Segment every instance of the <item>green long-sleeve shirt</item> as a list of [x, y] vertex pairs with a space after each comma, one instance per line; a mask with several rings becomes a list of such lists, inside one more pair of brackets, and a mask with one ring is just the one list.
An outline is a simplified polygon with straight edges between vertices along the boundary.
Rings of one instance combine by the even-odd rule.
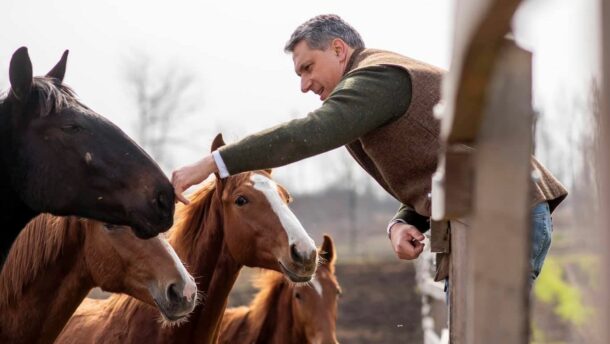
[[249, 136], [235, 143], [222, 147], [219, 152], [230, 174], [234, 174], [246, 171], [278, 167], [338, 148], [351, 142], [370, 131], [404, 114], [410, 102], [411, 84], [408, 73], [396, 67], [386, 66], [376, 66], [352, 72], [342, 79], [320, 108], [313, 111], [305, 117], [293, 120]]
[[[234, 174], [247, 171], [279, 167], [334, 149], [352, 142], [361, 136], [405, 114], [411, 100], [411, 81], [408, 73], [403, 69], [391, 66], [373, 66], [352, 72], [345, 76], [321, 106], [304, 117], [287, 122], [249, 136], [235, 143], [220, 147], [219, 152], [230, 174]], [[408, 211], [403, 204], [398, 215], [408, 223], [412, 223], [413, 210]]]

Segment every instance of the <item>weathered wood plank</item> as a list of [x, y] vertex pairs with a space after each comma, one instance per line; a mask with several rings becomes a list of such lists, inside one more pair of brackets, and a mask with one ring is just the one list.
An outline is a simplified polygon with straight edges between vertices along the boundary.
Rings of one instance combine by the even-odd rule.
[[450, 342], [456, 344], [466, 343], [471, 343], [470, 338], [467, 337], [468, 305], [469, 295], [468, 297], [469, 287], [468, 275], [469, 267], [469, 260], [468, 250], [473, 248], [468, 240], [470, 228], [465, 220], [455, 220], [451, 222], [451, 259], [449, 280], [450, 282], [449, 294], [450, 322]]
[[485, 112], [485, 117], [476, 143], [474, 197], [472, 225], [467, 235], [467, 241], [471, 248], [468, 252], [468, 297], [470, 304], [467, 309], [467, 343], [527, 343], [529, 331], [529, 254], [531, 247], [531, 229], [530, 210], [532, 123], [533, 112], [531, 94], [531, 54], [519, 48], [511, 41], [507, 40], [501, 50], [494, 70]]
[[441, 126], [441, 137], [448, 143], [466, 143], [471, 142], [476, 138], [482, 118], [482, 110], [485, 103], [491, 72], [504, 37], [509, 31], [513, 15], [521, 1], [517, 0], [461, 0], [456, 2], [455, 32], [451, 66], [447, 77], [444, 81], [443, 104], [443, 120]]
[[473, 174], [472, 157], [473, 149], [463, 144], [454, 144], [449, 146], [441, 157], [437, 169], [432, 178], [432, 220], [439, 221], [460, 218], [467, 215], [471, 211], [472, 197], [472, 180]]
[[[610, 202], [610, 1], [606, 0], [601, 0], [601, 27], [602, 85], [601, 92], [600, 141], [601, 142], [598, 154], [598, 159], [600, 163], [600, 169], [599, 173], [600, 179], [600, 204], [607, 206]], [[602, 331], [601, 343], [610, 343], [610, 250], [607, 248], [610, 247], [610, 213], [601, 205], [601, 211], [598, 232], [606, 237], [599, 241], [603, 243], [600, 248], [603, 255], [604, 263], [601, 264], [604, 268], [602, 281], [605, 285], [602, 287], [604, 300], [599, 310], [601, 315], [600, 320], [600, 327]]]

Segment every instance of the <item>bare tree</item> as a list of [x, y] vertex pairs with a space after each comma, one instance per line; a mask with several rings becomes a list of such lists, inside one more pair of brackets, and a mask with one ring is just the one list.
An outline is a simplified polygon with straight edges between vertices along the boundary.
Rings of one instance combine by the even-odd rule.
[[194, 74], [176, 63], [163, 65], [153, 60], [150, 56], [143, 53], [137, 53], [133, 57], [124, 59], [125, 80], [133, 97], [137, 113], [137, 130], [136, 134], [139, 144], [164, 168], [172, 165], [172, 155], [167, 153], [172, 145], [193, 144], [176, 135], [177, 123], [185, 121], [187, 117], [195, 113], [200, 98], [197, 93], [196, 78]]

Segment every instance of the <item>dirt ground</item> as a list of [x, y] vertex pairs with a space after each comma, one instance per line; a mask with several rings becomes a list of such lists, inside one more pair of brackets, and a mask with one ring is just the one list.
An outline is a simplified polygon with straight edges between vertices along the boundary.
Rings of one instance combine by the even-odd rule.
[[[422, 343], [421, 318], [421, 298], [414, 287], [415, 281], [415, 268], [410, 262], [393, 261], [369, 263], [345, 263], [337, 265], [336, 271], [343, 293], [339, 301], [339, 312], [337, 322], [337, 336], [340, 343], [354, 344], [365, 343]], [[245, 270], [231, 294], [229, 302], [230, 306], [247, 304], [255, 291], [251, 288], [249, 280], [256, 270]]]

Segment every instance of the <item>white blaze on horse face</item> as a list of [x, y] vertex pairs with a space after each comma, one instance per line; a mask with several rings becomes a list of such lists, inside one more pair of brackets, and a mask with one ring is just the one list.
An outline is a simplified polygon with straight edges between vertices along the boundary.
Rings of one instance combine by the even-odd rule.
[[311, 283], [313, 286], [316, 292], [322, 297], [322, 295], [323, 289], [321, 284], [315, 276], [311, 281]]
[[193, 277], [189, 274], [178, 256], [175, 251], [165, 238], [160, 235], [157, 238], [160, 240], [163, 246], [172, 258], [176, 267], [179, 272], [181, 277], [185, 282], [182, 296], [186, 298], [190, 302], [196, 295], [197, 291], [197, 287]]
[[289, 241], [289, 245], [295, 244], [296, 248], [299, 252], [315, 252], [316, 248], [313, 239], [309, 236], [300, 222], [280, 196], [277, 184], [272, 180], [262, 175], [254, 173], [250, 178], [253, 183], [254, 188], [258, 190], [264, 194], [269, 202], [273, 210], [278, 217], [283, 227], [287, 234]]

